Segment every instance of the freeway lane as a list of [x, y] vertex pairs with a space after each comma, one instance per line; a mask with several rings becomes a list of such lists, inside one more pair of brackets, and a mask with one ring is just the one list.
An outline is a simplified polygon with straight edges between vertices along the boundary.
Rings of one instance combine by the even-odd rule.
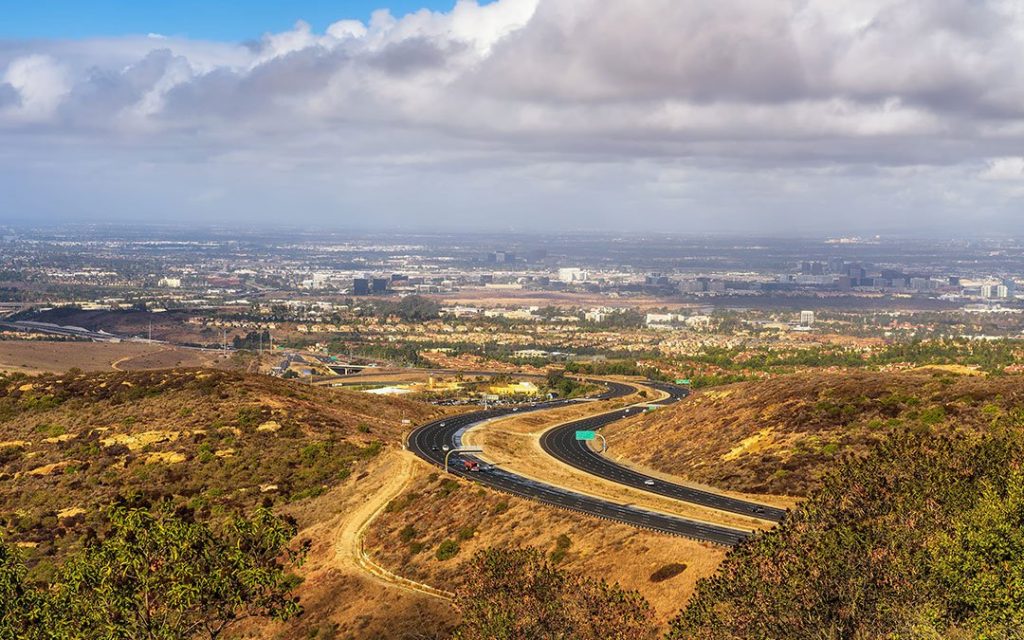
[[[776, 522], [781, 521], [786, 514], [785, 510], [665, 481], [639, 472], [616, 463], [590, 448], [587, 442], [575, 440], [575, 431], [580, 430], [597, 430], [613, 422], [638, 413], [643, 410], [635, 407], [594, 416], [567, 423], [545, 432], [540, 439], [541, 448], [551, 456], [571, 466], [596, 476], [621, 484], [674, 499], [719, 510]], [[645, 385], [670, 394], [667, 398], [651, 404], [670, 405], [686, 397], [689, 390], [672, 384], [646, 382]]]
[[[559, 507], [648, 529], [723, 545], [731, 546], [748, 537], [751, 532], [655, 512], [628, 505], [624, 505], [542, 483], [499, 469], [476, 472], [463, 471], [460, 454], [453, 454], [450, 459], [452, 472], [461, 477], [475, 481], [494, 489]], [[519, 412], [531, 412], [572, 404], [572, 400], [558, 400], [515, 409], [505, 407], [480, 411], [435, 421], [414, 430], [409, 437], [408, 448], [424, 460], [440, 466], [444, 465], [445, 447], [456, 448], [460, 445], [462, 433], [471, 427], [485, 421]], [[607, 399], [626, 396], [634, 390], [632, 386], [618, 383], [606, 383], [609, 389], [598, 398]]]

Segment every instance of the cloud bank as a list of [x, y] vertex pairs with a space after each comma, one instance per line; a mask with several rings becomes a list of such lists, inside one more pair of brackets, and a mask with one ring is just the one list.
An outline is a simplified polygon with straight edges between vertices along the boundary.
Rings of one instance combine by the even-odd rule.
[[258, 219], [415, 228], [540, 226], [686, 230], [777, 230], [782, 223], [811, 233], [848, 230], [942, 228], [1014, 230], [1024, 179], [1024, 7], [1012, 0], [866, 0], [845, 5], [828, 0], [645, 0], [640, 4], [594, 0], [499, 0], [483, 6], [462, 0], [449, 12], [422, 11], [397, 19], [382, 9], [367, 23], [343, 18], [319, 34], [304, 24], [245, 43], [187, 41], [155, 35], [105, 40], [0, 42], [0, 215], [15, 216]]

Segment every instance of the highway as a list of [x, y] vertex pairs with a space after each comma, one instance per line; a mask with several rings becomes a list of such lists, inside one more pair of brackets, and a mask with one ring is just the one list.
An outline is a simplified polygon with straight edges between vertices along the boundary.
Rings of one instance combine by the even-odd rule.
[[[750, 535], [751, 531], [712, 524], [656, 512], [629, 505], [620, 504], [529, 479], [502, 469], [494, 468], [473, 472], [464, 470], [463, 459], [476, 459], [471, 455], [452, 454], [449, 459], [451, 473], [477, 482], [493, 489], [558, 507], [665, 533], [728, 546], [736, 544]], [[447, 448], [454, 449], [461, 445], [461, 435], [470, 428], [486, 421], [518, 412], [531, 412], [573, 404], [573, 400], [556, 400], [530, 406], [514, 408], [505, 407], [479, 411], [432, 422], [415, 429], [409, 436], [407, 447], [419, 457], [431, 463], [443, 467]], [[598, 399], [610, 399], [626, 396], [635, 390], [631, 385], [609, 382], [607, 390]]]
[[[776, 522], [781, 521], [786, 514], [785, 510], [665, 481], [639, 472], [616, 463], [588, 446], [588, 442], [576, 440], [575, 431], [594, 431], [616, 421], [643, 411], [642, 407], [632, 407], [597, 415], [560, 425], [544, 433], [540, 440], [541, 447], [549, 455], [575, 468], [616, 483], [689, 503], [724, 511]], [[645, 385], [667, 393], [668, 398], [649, 404], [668, 405], [677, 402], [688, 395], [688, 389], [666, 383], [644, 382]]]

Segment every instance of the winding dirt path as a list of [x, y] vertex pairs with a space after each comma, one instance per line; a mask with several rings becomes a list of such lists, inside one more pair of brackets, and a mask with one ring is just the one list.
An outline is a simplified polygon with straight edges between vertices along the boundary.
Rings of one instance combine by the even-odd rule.
[[366, 532], [375, 519], [384, 511], [388, 504], [406, 488], [414, 476], [414, 465], [420, 464], [413, 455], [404, 451], [395, 451], [386, 455], [384, 460], [375, 470], [374, 475], [387, 474], [381, 485], [365, 497], [364, 501], [348, 513], [336, 531], [335, 559], [339, 565], [364, 572], [375, 579], [394, 587], [448, 601], [454, 599], [452, 593], [398, 576], [378, 563], [366, 552], [364, 541]]

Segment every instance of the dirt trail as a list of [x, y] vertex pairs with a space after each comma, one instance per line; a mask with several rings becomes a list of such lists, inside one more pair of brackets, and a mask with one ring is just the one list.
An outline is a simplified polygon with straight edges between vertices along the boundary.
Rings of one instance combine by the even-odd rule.
[[300, 531], [296, 539], [310, 541], [310, 552], [302, 571], [303, 579], [299, 594], [306, 612], [299, 622], [263, 624], [252, 636], [267, 639], [321, 637], [362, 638], [369, 640], [391, 640], [446, 636], [459, 618], [448, 594], [431, 586], [402, 578], [385, 569], [363, 550], [363, 535], [391, 501], [416, 479], [423, 476], [427, 468], [405, 452], [389, 447], [372, 461], [319, 498], [285, 507], [284, 512], [300, 521]]
[[335, 558], [339, 566], [362, 571], [377, 580], [407, 591], [411, 591], [450, 601], [454, 594], [394, 574], [372, 559], [365, 549], [364, 540], [366, 532], [378, 515], [383, 512], [387, 505], [407, 487], [413, 478], [418, 461], [410, 454], [402, 450], [386, 454], [380, 466], [374, 471], [379, 475], [387, 475], [382, 484], [360, 504], [344, 515], [336, 531]]

